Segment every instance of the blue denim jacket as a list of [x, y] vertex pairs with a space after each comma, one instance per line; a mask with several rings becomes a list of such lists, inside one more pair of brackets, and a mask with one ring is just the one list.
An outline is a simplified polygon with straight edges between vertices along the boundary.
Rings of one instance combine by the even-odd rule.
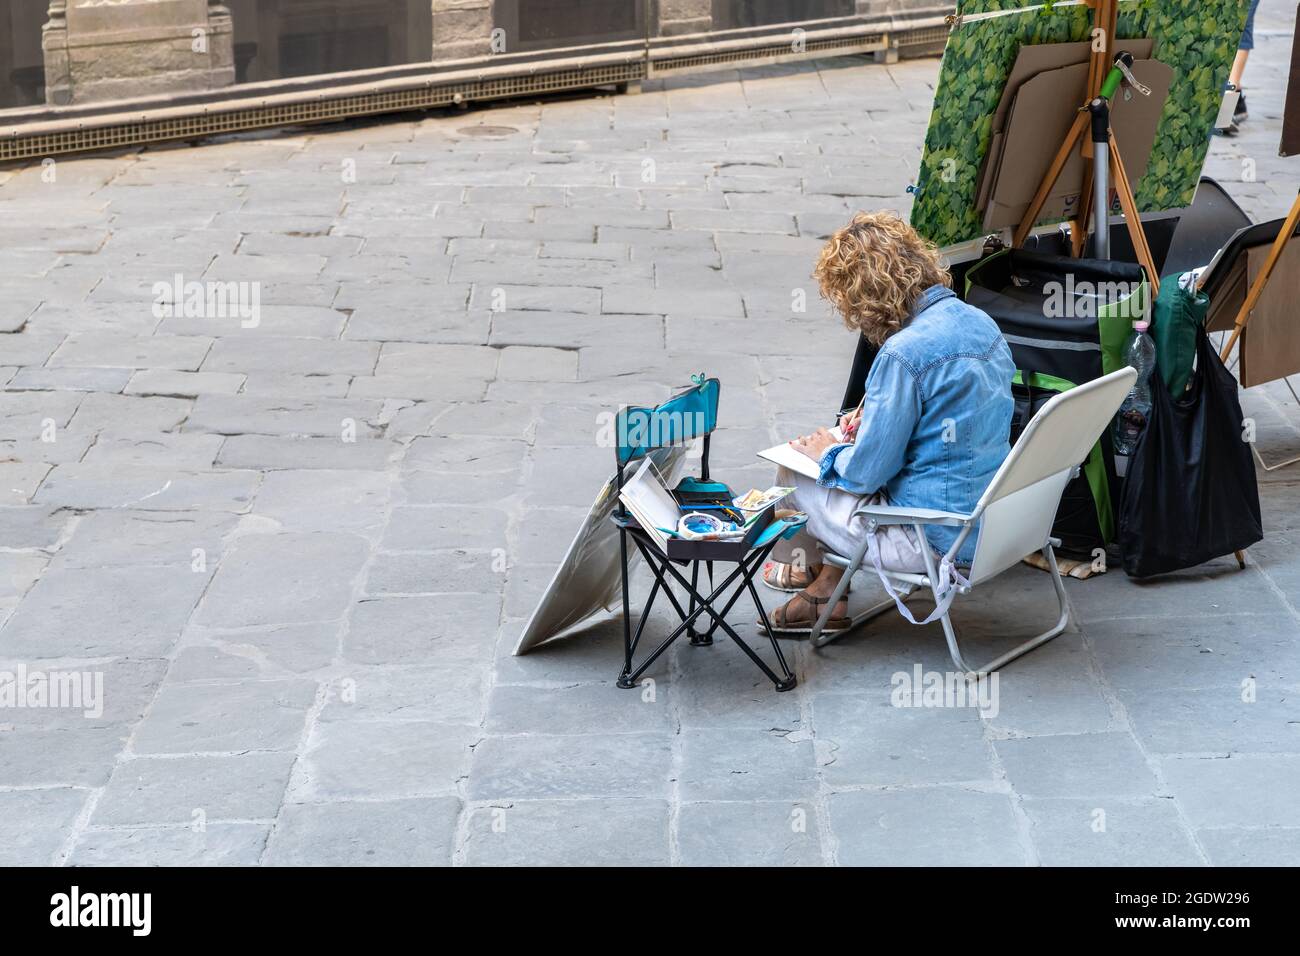
[[[1011, 384], [1015, 369], [1009, 349], [993, 320], [982, 311], [960, 301], [951, 290], [936, 284], [922, 295], [908, 324], [885, 341], [871, 367], [856, 443], [835, 445], [822, 456], [820, 484], [862, 495], [884, 490], [892, 504], [970, 513], [1009, 452], [1009, 435], [1013, 406]], [[935, 526], [925, 529], [928, 542], [942, 555], [953, 545], [959, 529]], [[964, 564], [972, 561], [977, 537], [971, 534], [958, 557]]]

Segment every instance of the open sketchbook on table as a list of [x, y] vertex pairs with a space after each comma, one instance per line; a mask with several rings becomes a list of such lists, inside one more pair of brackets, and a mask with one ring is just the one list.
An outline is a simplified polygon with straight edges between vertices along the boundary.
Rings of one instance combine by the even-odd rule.
[[[815, 480], [820, 477], [820, 467], [818, 463], [797, 450], [787, 442], [759, 452], [758, 456], [797, 473]], [[837, 426], [829, 430], [838, 442], [844, 442], [844, 434], [841, 428]]]
[[651, 459], [647, 457], [633, 477], [625, 483], [619, 493], [619, 498], [638, 523], [657, 543], [661, 550], [667, 550], [669, 538], [674, 536], [680, 515], [680, 508]]

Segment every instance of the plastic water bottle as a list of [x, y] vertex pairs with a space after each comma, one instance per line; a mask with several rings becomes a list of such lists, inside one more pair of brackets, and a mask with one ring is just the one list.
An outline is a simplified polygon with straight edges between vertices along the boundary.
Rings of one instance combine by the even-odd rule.
[[1114, 449], [1116, 454], [1127, 456], [1132, 454], [1147, 423], [1152, 404], [1150, 382], [1156, 363], [1156, 346], [1148, 334], [1149, 322], [1141, 321], [1135, 323], [1125, 348], [1125, 361], [1137, 371], [1137, 380], [1121, 406], [1114, 428]]

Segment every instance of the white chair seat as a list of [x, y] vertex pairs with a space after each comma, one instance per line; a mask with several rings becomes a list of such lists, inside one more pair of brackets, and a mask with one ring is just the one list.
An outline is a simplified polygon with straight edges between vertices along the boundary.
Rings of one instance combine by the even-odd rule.
[[970, 520], [972, 516], [932, 509], [879, 505], [868, 505], [858, 509], [857, 513], [874, 518], [880, 524], [912, 524], [918, 521], [931, 525], [959, 526]]

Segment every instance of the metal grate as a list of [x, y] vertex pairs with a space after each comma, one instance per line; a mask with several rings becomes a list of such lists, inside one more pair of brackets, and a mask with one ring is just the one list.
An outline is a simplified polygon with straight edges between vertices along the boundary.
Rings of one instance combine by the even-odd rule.
[[733, 66], [751, 61], [766, 62], [783, 57], [809, 57], [817, 55], [865, 52], [887, 48], [887, 40], [883, 33], [855, 36], [807, 40], [800, 51], [794, 50], [790, 41], [786, 39], [779, 43], [728, 51], [674, 57], [652, 61], [650, 76], [657, 76], [721, 66]]
[[899, 46], [904, 48], [937, 46], [942, 47], [947, 41], [951, 29], [947, 26], [937, 26], [908, 31], [899, 35]]
[[249, 130], [335, 121], [362, 116], [450, 106], [459, 102], [495, 99], [639, 81], [645, 77], [645, 63], [634, 62], [423, 87], [403, 90], [327, 98], [297, 103], [202, 113], [181, 118], [134, 122], [0, 139], [0, 162], [176, 140], [193, 139]]

